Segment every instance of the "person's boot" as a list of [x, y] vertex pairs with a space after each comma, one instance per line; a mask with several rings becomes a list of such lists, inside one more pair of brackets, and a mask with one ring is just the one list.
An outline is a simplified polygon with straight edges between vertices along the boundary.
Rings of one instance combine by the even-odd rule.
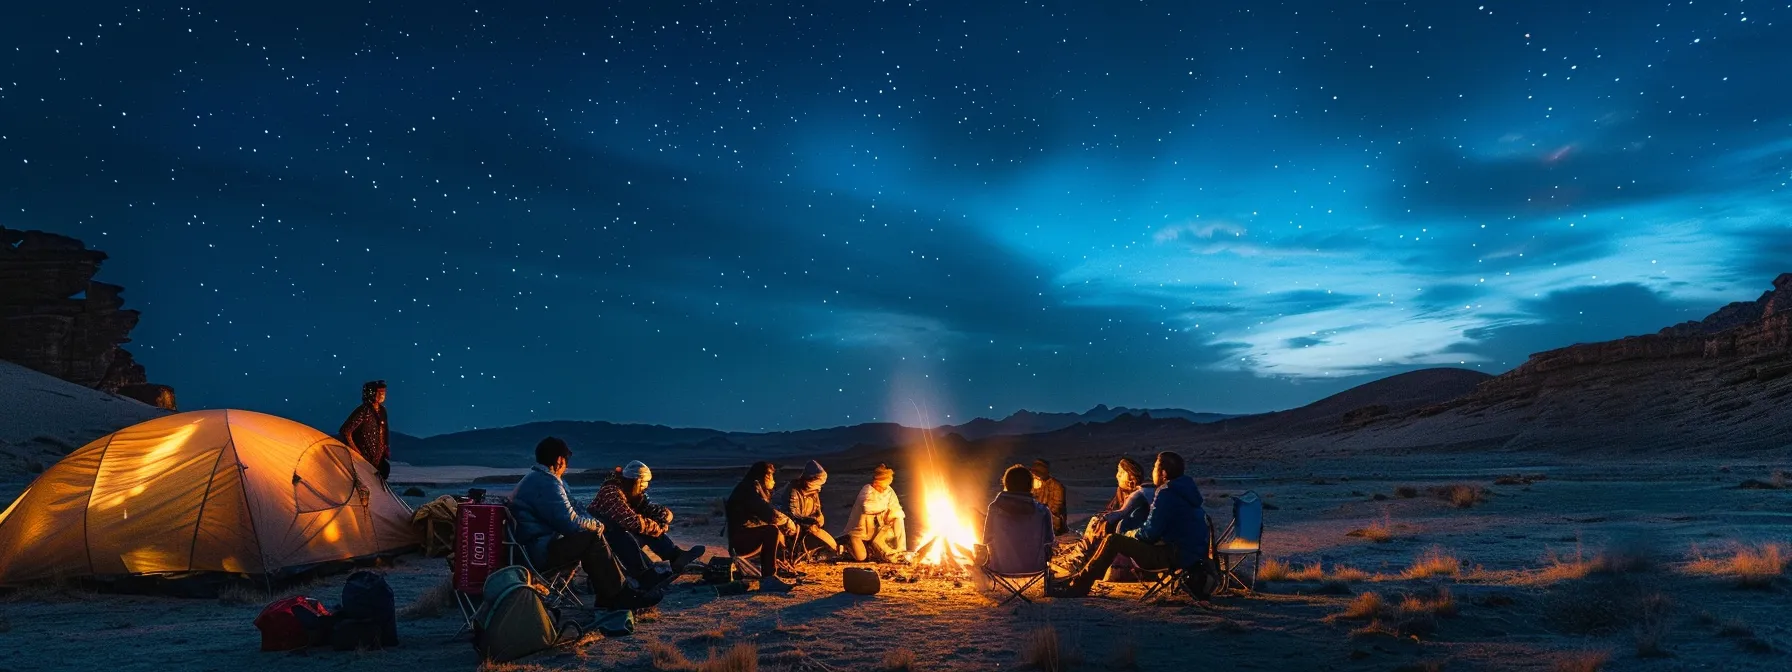
[[765, 576], [760, 579], [759, 592], [772, 592], [787, 593], [792, 591], [795, 586], [780, 579], [775, 576]]
[[670, 583], [680, 575], [674, 572], [663, 572], [652, 566], [648, 566], [632, 577], [642, 591], [649, 591], [660, 588]]
[[707, 550], [705, 546], [698, 545], [678, 553], [676, 558], [672, 559], [670, 566], [673, 572], [681, 575], [687, 567], [701, 558]]

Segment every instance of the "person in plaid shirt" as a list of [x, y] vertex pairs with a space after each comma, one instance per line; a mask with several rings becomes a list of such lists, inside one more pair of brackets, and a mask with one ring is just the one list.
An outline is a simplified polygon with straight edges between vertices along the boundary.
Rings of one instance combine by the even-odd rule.
[[[655, 584], [682, 573], [686, 566], [703, 556], [707, 548], [698, 545], [682, 550], [669, 536], [673, 515], [669, 508], [650, 501], [646, 493], [653, 475], [651, 469], [641, 461], [634, 461], [616, 470], [607, 478], [587, 508], [588, 512], [604, 524], [604, 534], [619, 561], [629, 573], [644, 584]], [[668, 576], [658, 574], [642, 550], [649, 550], [661, 559], [669, 562], [673, 573]]]

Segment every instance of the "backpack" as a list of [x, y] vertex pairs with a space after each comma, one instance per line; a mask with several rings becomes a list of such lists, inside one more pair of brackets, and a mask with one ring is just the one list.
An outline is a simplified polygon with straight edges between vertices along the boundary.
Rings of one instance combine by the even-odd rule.
[[261, 631], [261, 651], [285, 651], [303, 648], [313, 643], [314, 633], [320, 633], [323, 620], [331, 614], [320, 601], [304, 596], [293, 596], [274, 601], [264, 607], [254, 621], [254, 625]]
[[[576, 623], [562, 622], [558, 609], [550, 608], [546, 601], [548, 591], [528, 569], [518, 564], [497, 570], [487, 578], [483, 588], [483, 601], [473, 616], [473, 646], [484, 661], [507, 662], [575, 640], [584, 633]], [[569, 626], [579, 633], [571, 639], [563, 637], [562, 631]]]
[[330, 642], [336, 650], [377, 649], [398, 645], [393, 591], [382, 576], [371, 571], [361, 570], [350, 575], [343, 586], [340, 605], [330, 631]]

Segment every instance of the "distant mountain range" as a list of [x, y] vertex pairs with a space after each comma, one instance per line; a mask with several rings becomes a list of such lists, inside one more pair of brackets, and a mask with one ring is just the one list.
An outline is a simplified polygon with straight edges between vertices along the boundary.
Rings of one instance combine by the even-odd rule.
[[[925, 438], [921, 430], [892, 423], [873, 423], [817, 429], [776, 432], [740, 432], [599, 421], [546, 421], [508, 427], [473, 430], [426, 437], [394, 434], [392, 447], [397, 460], [422, 466], [457, 465], [508, 467], [531, 463], [534, 444], [547, 435], [567, 439], [582, 463], [611, 464], [648, 456], [686, 466], [735, 465], [771, 456], [833, 453], [856, 446], [885, 447], [911, 444]], [[968, 440], [1049, 432], [1080, 424], [1111, 422], [1124, 416], [1175, 419], [1192, 423], [1219, 422], [1236, 416], [1169, 408], [1147, 409], [1112, 407], [1103, 404], [1082, 413], [1040, 413], [1022, 410], [1000, 420], [981, 418], [959, 425], [944, 425], [931, 430], [936, 439], [955, 435]]]

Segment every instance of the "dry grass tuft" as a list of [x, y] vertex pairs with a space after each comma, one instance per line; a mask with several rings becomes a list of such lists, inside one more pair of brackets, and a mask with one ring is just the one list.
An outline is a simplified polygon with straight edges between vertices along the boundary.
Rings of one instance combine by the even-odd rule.
[[504, 663], [487, 661], [482, 663], [476, 668], [476, 672], [549, 672], [549, 668], [534, 663]]
[[690, 661], [677, 647], [660, 642], [651, 642], [648, 647], [652, 669], [667, 672], [758, 672], [758, 645], [745, 642], [737, 644], [719, 654], [712, 648], [706, 660], [699, 662]]
[[1315, 563], [1313, 564], [1304, 566], [1300, 569], [1291, 571], [1288, 576], [1289, 580], [1302, 581], [1319, 581], [1324, 579], [1325, 573], [1322, 563]]
[[912, 651], [906, 648], [901, 648], [886, 653], [883, 663], [883, 669], [887, 672], [911, 672], [916, 669], [916, 656]]
[[1563, 654], [1554, 661], [1551, 667], [1552, 672], [1599, 672], [1609, 661], [1611, 653], [1604, 651], [1582, 651]]
[[1487, 493], [1485, 489], [1478, 485], [1458, 483], [1434, 488], [1430, 491], [1440, 499], [1448, 502], [1456, 508], [1470, 508], [1486, 500]]
[[1413, 486], [1399, 486], [1394, 490], [1396, 497], [1407, 499], [1416, 498], [1419, 494], [1419, 489]]
[[1692, 575], [1733, 577], [1740, 588], [1768, 588], [1778, 581], [1785, 571], [1787, 563], [1786, 549], [1780, 544], [1774, 543], [1755, 546], [1739, 546], [1732, 557], [1725, 559], [1699, 557], [1686, 566], [1686, 572]]
[[1347, 533], [1347, 536], [1362, 538], [1375, 543], [1387, 543], [1393, 540], [1394, 536], [1389, 523], [1385, 519], [1371, 524], [1367, 527], [1353, 530]]
[[1365, 592], [1360, 594], [1346, 607], [1345, 611], [1329, 616], [1326, 620], [1370, 620], [1382, 617], [1388, 613], [1388, 606], [1377, 592]]
[[1037, 629], [1028, 635], [1021, 655], [1021, 664], [1046, 672], [1062, 672], [1081, 662], [1081, 654], [1073, 644], [1066, 643], [1061, 637], [1054, 626], [1048, 625]]
[[231, 584], [220, 590], [217, 598], [220, 605], [229, 606], [245, 606], [265, 604], [270, 601], [269, 596], [265, 591], [245, 584]]
[[1331, 581], [1347, 583], [1365, 581], [1369, 580], [1371, 576], [1367, 571], [1340, 565], [1334, 565], [1332, 569], [1327, 576], [1327, 580]]
[[1288, 580], [1291, 575], [1291, 568], [1288, 563], [1273, 558], [1263, 557], [1258, 572], [1258, 578], [1262, 581], [1279, 581]]
[[1462, 565], [1460, 559], [1443, 551], [1438, 547], [1433, 547], [1416, 559], [1414, 563], [1402, 574], [1408, 579], [1418, 579], [1436, 577], [1456, 577], [1461, 573]]
[[438, 617], [448, 612], [456, 609], [456, 599], [451, 580], [443, 580], [418, 595], [412, 602], [401, 609], [398, 615], [405, 620], [413, 620]]
[[[1129, 670], [1138, 668], [1138, 648], [1136, 640], [1127, 637], [1120, 640], [1116, 646], [1109, 660], [1109, 666], [1115, 669]], [[1235, 627], [1241, 627], [1229, 619], [1222, 622], [1231, 624]], [[1221, 629], [1225, 630], [1224, 624]]]
[[1555, 583], [1586, 578], [1591, 575], [1613, 575], [1645, 572], [1654, 568], [1653, 551], [1648, 545], [1636, 540], [1632, 540], [1614, 544], [1589, 560], [1578, 547], [1573, 557], [1551, 555], [1549, 559], [1550, 565], [1536, 574], [1535, 580], [1542, 583]]

